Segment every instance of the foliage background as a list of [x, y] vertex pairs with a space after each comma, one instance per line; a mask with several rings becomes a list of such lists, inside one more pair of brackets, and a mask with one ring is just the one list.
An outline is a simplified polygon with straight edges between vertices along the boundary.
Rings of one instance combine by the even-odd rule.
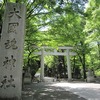
[[[78, 66], [82, 71], [83, 69], [83, 77], [86, 78], [86, 71], [89, 69], [94, 69], [96, 75], [100, 75], [100, 34], [100, 0], [1, 0], [0, 3], [0, 32], [1, 34], [3, 20], [3, 15], [6, 2], [23, 3], [25, 4], [27, 9], [26, 16], [26, 32], [25, 36], [24, 53], [24, 67], [26, 68], [30, 67], [35, 70], [37, 71], [40, 66], [39, 64], [40, 58], [40, 57], [33, 54], [34, 51], [36, 51], [35, 46], [41, 47], [42, 46], [51, 46], [55, 48], [59, 46], [72, 46], [74, 47], [74, 51], [75, 53], [76, 51], [77, 55], [76, 57], [71, 57], [72, 65], [72, 69], [76, 68]], [[56, 60], [60, 58], [55, 57], [49, 56], [45, 58], [45, 63], [49, 68], [59, 65], [59, 64], [60, 63]], [[66, 61], [64, 61], [64, 65], [66, 65]], [[58, 63], [57, 65], [55, 65], [55, 60], [57, 64]], [[62, 68], [65, 70], [67, 69]]]

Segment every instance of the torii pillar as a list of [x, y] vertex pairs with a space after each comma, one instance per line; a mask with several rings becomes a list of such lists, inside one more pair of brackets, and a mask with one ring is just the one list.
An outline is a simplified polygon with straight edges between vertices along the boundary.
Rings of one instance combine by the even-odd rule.
[[69, 49], [67, 49], [67, 65], [68, 77], [68, 81], [71, 81], [72, 80], [71, 67], [70, 58]]

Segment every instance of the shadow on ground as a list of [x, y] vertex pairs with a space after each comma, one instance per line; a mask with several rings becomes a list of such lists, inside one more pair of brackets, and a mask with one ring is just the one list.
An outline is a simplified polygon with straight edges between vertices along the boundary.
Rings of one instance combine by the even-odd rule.
[[78, 96], [79, 95], [74, 94], [71, 92], [67, 91], [63, 88], [54, 86], [51, 85], [54, 83], [34, 83], [30, 84], [26, 84], [25, 83], [24, 88], [22, 92], [22, 100], [87, 100], [83, 98]]

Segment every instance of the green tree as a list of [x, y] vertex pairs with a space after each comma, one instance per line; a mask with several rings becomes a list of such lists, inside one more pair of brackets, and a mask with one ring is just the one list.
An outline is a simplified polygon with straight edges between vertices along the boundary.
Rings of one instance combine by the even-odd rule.
[[[25, 3], [26, 5], [27, 10], [26, 15], [26, 27], [25, 44], [24, 57], [25, 61], [25, 65], [27, 65], [31, 64], [33, 60], [37, 59], [38, 58], [31, 54], [35, 51], [34, 46], [39, 46], [46, 45], [55, 47], [60, 46], [74, 46], [75, 48], [75, 52], [77, 52], [80, 62], [80, 63], [83, 68], [84, 78], [86, 78], [86, 65], [90, 63], [88, 62], [94, 59], [92, 54], [91, 54], [90, 50], [93, 50], [94, 50], [95, 46], [95, 44], [93, 48], [93, 49], [90, 47], [90, 43], [93, 41], [94, 42], [96, 41], [98, 43], [97, 48], [98, 46], [99, 58], [100, 56], [100, 44], [99, 39], [100, 41], [99, 32], [99, 10], [99, 0], [89, 0], [89, 3], [93, 5], [89, 7], [85, 13], [84, 12], [85, 2], [86, 4], [87, 0], [45, 0], [32, 0], [34, 1], [26, 0], [4, 0], [2, 3], [3, 6], [8, 1], [12, 2], [21, 3]], [[46, 30], [44, 31], [42, 30], [46, 28]], [[2, 13], [0, 16], [2, 17]]]
[[91, 64], [93, 68], [98, 69], [100, 66], [100, 34], [99, 36], [100, 32], [100, 1], [98, 0], [89, 0], [88, 6], [86, 10], [86, 25], [84, 31], [88, 33], [88, 35], [86, 39], [86, 43], [88, 43], [90, 48], [91, 48], [90, 57], [91, 55]]

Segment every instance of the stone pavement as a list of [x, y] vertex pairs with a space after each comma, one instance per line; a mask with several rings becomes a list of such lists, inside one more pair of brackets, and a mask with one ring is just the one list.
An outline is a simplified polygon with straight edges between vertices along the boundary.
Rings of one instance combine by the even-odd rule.
[[70, 82], [72, 83], [64, 82], [60, 82], [62, 83], [58, 83], [52, 84], [52, 86], [61, 87], [65, 89], [67, 91], [73, 92], [72, 93], [84, 98], [87, 100], [100, 100], [100, 84], [98, 83], [93, 83], [79, 82]]
[[57, 82], [53, 82], [47, 81], [49, 82], [39, 82], [41, 83], [34, 82], [30, 84], [26, 84], [25, 83], [24, 88], [22, 92], [22, 100], [100, 100], [100, 84], [94, 83], [78, 82], [77, 81], [69, 82], [65, 81]]
[[66, 90], [66, 89], [60, 87], [52, 86], [55, 84], [51, 83], [31, 83], [33, 84], [28, 85], [30, 84], [25, 85], [25, 87], [22, 93], [22, 100], [87, 100], [77, 95], [72, 93], [73, 92], [67, 91]]

